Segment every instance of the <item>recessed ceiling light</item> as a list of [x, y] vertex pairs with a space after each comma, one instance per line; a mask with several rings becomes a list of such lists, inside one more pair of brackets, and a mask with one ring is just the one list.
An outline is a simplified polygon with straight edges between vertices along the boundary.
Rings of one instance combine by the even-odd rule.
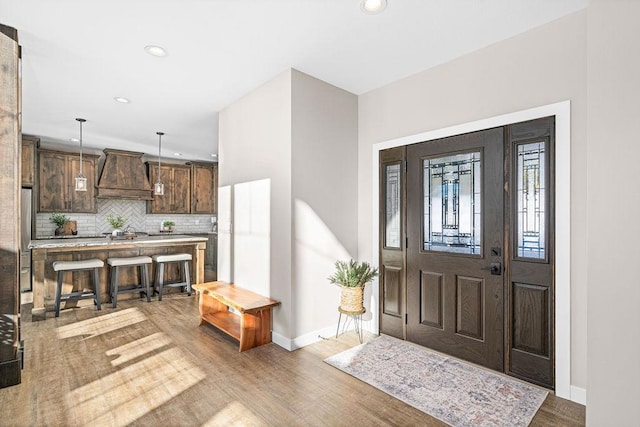
[[215, 154], [211, 154], [211, 157], [217, 157], [217, 154], [213, 153]]
[[177, 152], [173, 154], [176, 156], [181, 156], [184, 154], [180, 153], [177, 153]]
[[126, 104], [130, 103], [130, 100], [128, 98], [122, 97], [115, 97], [113, 98], [116, 102]]
[[360, 5], [361, 9], [364, 13], [371, 14], [377, 14], [381, 12], [386, 8], [387, 4], [387, 0], [362, 0]]
[[144, 47], [144, 48], [147, 53], [153, 56], [160, 57], [164, 57], [168, 54], [167, 53], [165, 49], [159, 46], [153, 45], [148, 45]]
[[78, 142], [81, 141], [77, 138], [70, 138], [70, 141], [73, 142]]

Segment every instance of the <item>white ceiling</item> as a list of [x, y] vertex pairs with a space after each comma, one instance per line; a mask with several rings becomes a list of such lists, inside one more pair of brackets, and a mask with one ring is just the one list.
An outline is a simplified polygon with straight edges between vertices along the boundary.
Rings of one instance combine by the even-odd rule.
[[[210, 155], [217, 152], [217, 116], [219, 111], [289, 67], [294, 68], [356, 94], [363, 93], [525, 31], [586, 7], [588, 0], [388, 0], [387, 10], [377, 16], [361, 13], [357, 0], [0, 0], [0, 23], [17, 28], [23, 51], [23, 133], [40, 135], [45, 140], [75, 144], [68, 140], [79, 136], [77, 117], [88, 119], [83, 129], [84, 145], [97, 148], [116, 148], [157, 154], [157, 131], [164, 131], [163, 156], [169, 157], [180, 151], [185, 159], [216, 160]], [[165, 58], [152, 57], [143, 50], [145, 45], [160, 45], [169, 52]], [[126, 105], [113, 101], [118, 96], [130, 98], [131, 103]]]

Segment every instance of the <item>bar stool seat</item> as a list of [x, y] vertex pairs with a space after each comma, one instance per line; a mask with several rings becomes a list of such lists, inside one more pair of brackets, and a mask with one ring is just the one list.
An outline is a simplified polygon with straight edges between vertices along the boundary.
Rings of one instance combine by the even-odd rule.
[[[162, 301], [163, 287], [186, 287], [188, 296], [191, 296], [191, 283], [189, 269], [189, 263], [192, 259], [192, 255], [187, 253], [179, 253], [181, 254], [158, 255], [154, 255], [153, 259], [156, 263], [156, 280], [155, 287], [159, 295], [158, 300]], [[181, 271], [183, 277], [181, 282], [164, 284], [164, 268], [166, 263], [171, 263], [173, 262], [178, 262], [182, 263], [183, 267]]]
[[[104, 267], [104, 261], [97, 259], [88, 259], [90, 260], [68, 261], [54, 261], [52, 264], [53, 268], [57, 273], [57, 284], [55, 294], [55, 317], [59, 317], [60, 305], [61, 300], [78, 299], [76, 300], [93, 298], [96, 306], [97, 310], [101, 310], [100, 286], [99, 279], [98, 269]], [[72, 272], [84, 270], [93, 270], [93, 291], [80, 291], [62, 294], [62, 285], [63, 273], [67, 271]]]
[[[107, 263], [110, 267], [111, 272], [110, 291], [113, 309], [117, 307], [117, 298], [118, 294], [131, 293], [144, 293], [147, 297], [147, 302], [150, 302], [150, 291], [148, 265], [152, 263], [152, 259], [147, 256], [135, 256], [137, 257], [115, 258], [108, 258]], [[138, 267], [140, 272], [140, 284], [135, 284], [132, 288], [119, 289], [119, 271], [120, 267]]]

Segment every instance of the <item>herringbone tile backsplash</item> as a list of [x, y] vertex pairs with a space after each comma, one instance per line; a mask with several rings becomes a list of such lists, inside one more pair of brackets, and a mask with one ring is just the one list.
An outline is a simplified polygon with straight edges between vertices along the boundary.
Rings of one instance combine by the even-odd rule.
[[[121, 215], [128, 219], [125, 226], [130, 226], [133, 230], [157, 234], [160, 230], [161, 222], [170, 220], [175, 222], [174, 232], [179, 234], [204, 233], [211, 231], [212, 227], [212, 219], [216, 215], [192, 215], [188, 214], [178, 215], [146, 214], [146, 206], [145, 201], [114, 199], [97, 199], [98, 214], [68, 214], [69, 219], [77, 221], [78, 235], [92, 236], [113, 231], [106, 219], [108, 215]], [[48, 218], [52, 215], [48, 213], [37, 213], [36, 218], [35, 238], [43, 238], [54, 235], [55, 226]]]

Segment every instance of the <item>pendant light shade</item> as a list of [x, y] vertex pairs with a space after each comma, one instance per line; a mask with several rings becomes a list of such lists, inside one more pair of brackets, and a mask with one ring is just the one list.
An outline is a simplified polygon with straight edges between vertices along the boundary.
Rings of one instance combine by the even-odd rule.
[[82, 140], [83, 142], [82, 133], [82, 129], [83, 123], [87, 121], [82, 118], [76, 118], [80, 125], [80, 136], [79, 140], [80, 144], [80, 158], [79, 173], [75, 180], [75, 191], [87, 191], [87, 178], [84, 177], [82, 171], [83, 164], [82, 149]]
[[161, 180], [161, 159], [160, 161], [161, 153], [161, 139], [164, 134], [163, 132], [156, 132], [159, 138], [158, 161], [158, 168], [157, 179], [154, 185], [154, 195], [160, 196], [164, 195], [164, 185]]

